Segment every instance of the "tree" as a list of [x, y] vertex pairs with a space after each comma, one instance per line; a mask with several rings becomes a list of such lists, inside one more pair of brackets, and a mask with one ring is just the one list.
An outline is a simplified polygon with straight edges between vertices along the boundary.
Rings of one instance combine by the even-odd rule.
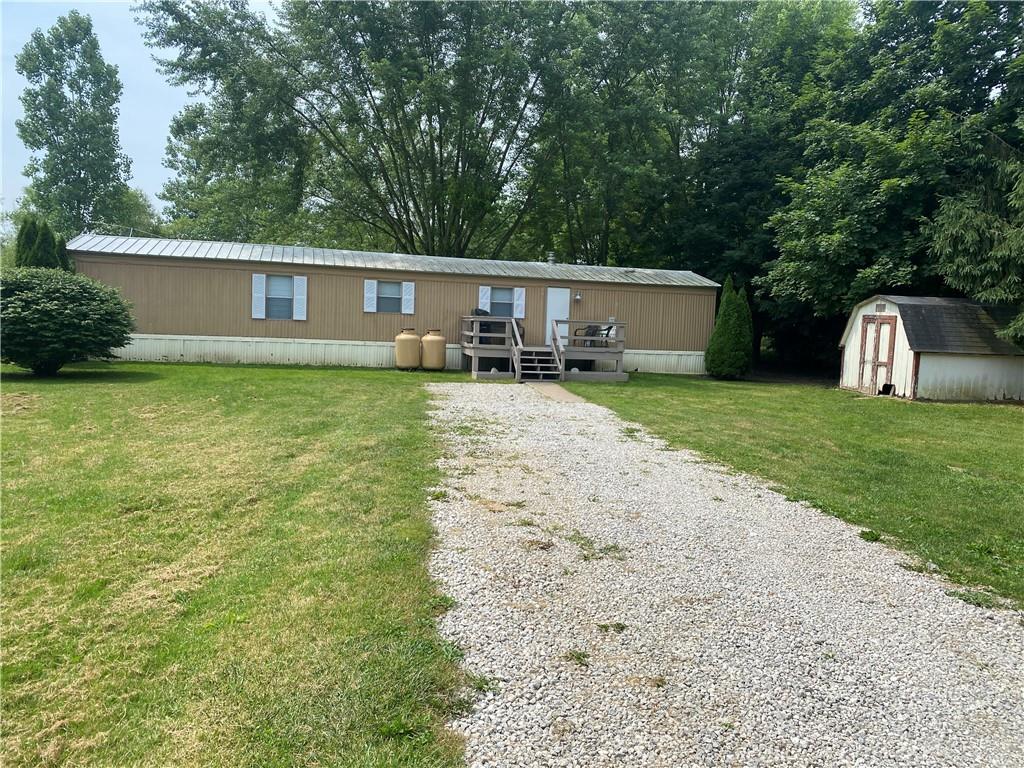
[[25, 195], [28, 208], [46, 217], [61, 236], [87, 231], [99, 220], [116, 220], [118, 205], [127, 186], [131, 162], [121, 151], [117, 131], [118, 103], [122, 90], [116, 67], [104, 62], [89, 17], [74, 11], [60, 18], [46, 34], [38, 29], [15, 59], [17, 70], [29, 83], [20, 96], [25, 116], [16, 122], [19, 137], [34, 154], [24, 173], [31, 179]]
[[56, 249], [56, 254], [59, 267], [67, 271], [73, 271], [74, 267], [69, 256], [65, 238], [61, 237], [57, 240]]
[[735, 291], [731, 276], [726, 279], [722, 289], [721, 301], [714, 328], [705, 355], [705, 369], [710, 376], [723, 379], [734, 379], [741, 378], [750, 372], [752, 362], [752, 336], [751, 315], [744, 290]]
[[129, 343], [134, 328], [129, 306], [118, 291], [87, 277], [59, 270], [34, 268], [16, 268], [6, 271], [0, 289], [0, 343], [4, 361], [31, 369], [36, 375], [53, 376], [67, 363], [90, 359], [111, 357], [114, 350]]
[[[967, 198], [999, 196], [995, 175], [978, 167], [989, 163], [969, 136], [1005, 134], [1017, 115], [1020, 90], [1011, 65], [1021, 54], [1024, 6], [1010, 3], [907, 3], [882, 0], [868, 7], [868, 24], [846, 52], [827, 67], [824, 86], [816, 95], [825, 117], [810, 121], [802, 139], [805, 146], [804, 164], [783, 186], [790, 201], [771, 217], [780, 255], [759, 282], [766, 296], [824, 320], [842, 316], [858, 301], [877, 292], [943, 293], [968, 282], [945, 284], [936, 256], [943, 248], [932, 240], [943, 227], [928, 227], [933, 218], [955, 229], [955, 221], [974, 209]], [[942, 199], [960, 192], [962, 206], [950, 203], [942, 214]]]
[[17, 231], [15, 250], [14, 265], [23, 266], [27, 265], [32, 251], [35, 247], [39, 232], [39, 219], [33, 215], [28, 215], [23, 217]]
[[546, 126], [547, 101], [542, 81], [549, 67], [562, 20], [575, 12], [564, 4], [432, 3], [284, 3], [274, 25], [239, 2], [182, 5], [172, 0], [150, 0], [140, 5], [150, 44], [178, 50], [178, 55], [161, 63], [174, 82], [203, 89], [214, 106], [217, 120], [204, 123], [230, 144], [260, 146], [279, 130], [296, 135], [296, 147], [316, 149], [316, 173], [308, 180], [307, 204], [322, 214], [359, 223], [389, 239], [400, 250], [425, 254], [500, 256], [533, 203], [536, 187], [526, 169], [547, 159], [536, 156], [537, 138]]
[[57, 241], [53, 231], [49, 224], [45, 220], [40, 222], [37, 238], [34, 245], [22, 266], [48, 268], [52, 269], [61, 268], [57, 252]]
[[63, 268], [58, 250], [58, 242], [51, 227], [45, 220], [34, 216], [27, 216], [20, 227], [15, 256], [15, 265], [27, 267]]
[[[1013, 340], [1024, 340], [1024, 113], [1019, 102], [1013, 106], [1018, 116], [1013, 126], [990, 126], [977, 119], [965, 121], [959, 133], [959, 140], [969, 148], [973, 158], [968, 170], [957, 180], [955, 192], [940, 199], [937, 211], [925, 229], [931, 253], [937, 260], [939, 271], [950, 286], [986, 303], [1011, 305], [1018, 308], [1017, 317], [1000, 333]], [[1014, 66], [1015, 84], [1013, 91], [1024, 99], [1024, 59], [1018, 59]]]

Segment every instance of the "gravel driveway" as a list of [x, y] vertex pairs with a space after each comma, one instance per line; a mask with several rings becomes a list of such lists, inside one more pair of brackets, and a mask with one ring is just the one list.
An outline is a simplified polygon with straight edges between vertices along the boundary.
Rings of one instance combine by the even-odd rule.
[[907, 556], [858, 537], [856, 528], [769, 491], [762, 483], [701, 461], [692, 453], [670, 450], [596, 404], [554, 402], [527, 386], [483, 384], [433, 384], [435, 427], [445, 436], [444, 497], [433, 503], [439, 542], [430, 567], [456, 605], [441, 620], [442, 633], [466, 651], [464, 663], [483, 689], [472, 712], [450, 725], [466, 738], [468, 762], [474, 766], [1024, 766], [1024, 628], [1019, 614], [975, 608], [947, 595], [940, 581], [899, 567]]

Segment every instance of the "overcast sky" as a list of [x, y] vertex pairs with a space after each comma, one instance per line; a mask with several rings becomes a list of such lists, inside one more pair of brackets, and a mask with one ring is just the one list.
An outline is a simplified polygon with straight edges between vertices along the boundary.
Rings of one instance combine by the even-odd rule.
[[21, 173], [30, 155], [16, 134], [15, 120], [23, 115], [19, 96], [26, 82], [15, 70], [14, 59], [36, 28], [49, 29], [58, 17], [74, 9], [91, 16], [104, 60], [117, 66], [123, 86], [123, 93], [120, 105], [120, 137], [123, 150], [132, 160], [132, 185], [141, 188], [161, 210], [164, 204], [155, 197], [170, 174], [162, 164], [170, 120], [189, 100], [187, 90], [170, 86], [158, 71], [150, 50], [144, 45], [140, 27], [135, 23], [130, 2], [11, 2], [3, 0], [0, 4], [0, 29], [2, 33], [2, 193], [4, 210], [13, 209], [27, 182]]

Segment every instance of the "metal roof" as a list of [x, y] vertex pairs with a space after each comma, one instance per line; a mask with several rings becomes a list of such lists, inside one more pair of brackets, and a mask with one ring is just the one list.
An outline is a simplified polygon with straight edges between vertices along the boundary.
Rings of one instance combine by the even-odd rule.
[[453, 274], [486, 277], [595, 282], [668, 286], [717, 287], [717, 283], [689, 271], [492, 260], [371, 252], [296, 246], [129, 237], [83, 234], [68, 243], [69, 252], [141, 256], [335, 267], [356, 269]]
[[983, 305], [968, 299], [936, 297], [914, 297], [890, 295], [879, 295], [865, 301], [861, 305], [875, 301], [885, 301], [896, 305], [911, 349], [918, 352], [951, 353], [989, 355], [1024, 355], [1024, 349], [998, 336], [996, 332], [1006, 325], [1017, 313], [1012, 307]]

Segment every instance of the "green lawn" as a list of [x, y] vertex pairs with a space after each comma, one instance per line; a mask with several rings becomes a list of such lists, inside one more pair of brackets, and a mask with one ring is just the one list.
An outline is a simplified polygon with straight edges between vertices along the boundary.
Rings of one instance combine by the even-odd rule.
[[950, 579], [967, 585], [986, 586], [1024, 606], [1024, 407], [1007, 405], [917, 403], [885, 398], [868, 398], [840, 390], [804, 384], [721, 382], [706, 379], [657, 375], [637, 375], [627, 384], [570, 383], [567, 388], [644, 426], [674, 447], [690, 448], [741, 471], [765, 477], [791, 498], [801, 499], [853, 523], [878, 532], [893, 543], [938, 566]]
[[4, 764], [268, 766], [272, 765], [441, 766], [461, 764], [460, 745], [440, 728], [445, 716], [459, 706], [457, 654], [435, 634], [434, 614], [441, 605], [424, 568], [431, 537], [425, 490], [436, 481], [436, 448], [426, 426], [425, 375], [375, 371], [183, 365], [100, 364], [72, 367], [51, 381], [6, 371], [3, 380], [2, 683]]

